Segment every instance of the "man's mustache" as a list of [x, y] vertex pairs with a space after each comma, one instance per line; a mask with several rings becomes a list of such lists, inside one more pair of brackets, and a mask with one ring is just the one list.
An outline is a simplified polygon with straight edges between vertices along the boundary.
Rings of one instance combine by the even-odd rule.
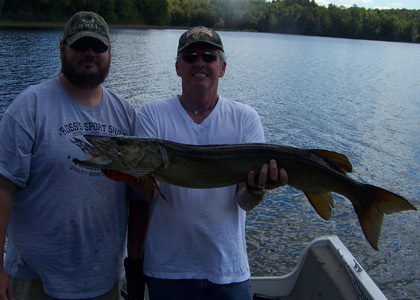
[[79, 61], [79, 64], [87, 63], [91, 63], [98, 64], [98, 63], [97, 59], [92, 57], [93, 58], [88, 57], [90, 58], [84, 58]]

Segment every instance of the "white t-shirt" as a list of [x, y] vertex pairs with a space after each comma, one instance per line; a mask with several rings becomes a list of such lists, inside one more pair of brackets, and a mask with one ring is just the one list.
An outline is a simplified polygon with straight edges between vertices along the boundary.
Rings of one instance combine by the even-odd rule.
[[[153, 202], [151, 222], [147, 237], [144, 262], [144, 273], [148, 276], [167, 279], [206, 279], [217, 284], [224, 284], [246, 281], [250, 276], [245, 237], [245, 223], [246, 213], [238, 205], [235, 198], [236, 186], [212, 189], [189, 189], [162, 183], [161, 188], [162, 194], [168, 199], [168, 203], [160, 197]], [[149, 137], [196, 145], [265, 142], [264, 134], [260, 119], [256, 111], [249, 106], [233, 101], [221, 98], [209, 116], [201, 124], [196, 124], [182, 107], [177, 96], [169, 99], [155, 100], [143, 105], [138, 112], [139, 119], [136, 125], [136, 136]]]

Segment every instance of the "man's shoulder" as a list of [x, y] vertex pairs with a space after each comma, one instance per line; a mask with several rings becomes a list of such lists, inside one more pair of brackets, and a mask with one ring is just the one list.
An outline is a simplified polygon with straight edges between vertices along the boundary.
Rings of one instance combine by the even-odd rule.
[[134, 106], [126, 99], [122, 96], [111, 90], [107, 88], [102, 86], [102, 88], [105, 96], [106, 95], [107, 95], [108, 101], [104, 102], [108, 105], [113, 106], [125, 107], [126, 109], [135, 110]]
[[52, 90], [50, 89], [58, 84], [58, 78], [54, 78], [39, 83], [27, 86], [20, 94], [21, 95], [23, 95], [33, 93], [39, 93]]
[[251, 115], [257, 114], [256, 110], [254, 108], [247, 104], [234, 100], [223, 98], [221, 96], [220, 100], [224, 110], [229, 110], [233, 112], [234, 113], [249, 114], [253, 114]]
[[26, 107], [32, 107], [39, 104], [39, 99], [47, 99], [51, 98], [47, 95], [53, 95], [57, 90], [53, 87], [57, 85], [56, 79], [51, 79], [46, 81], [32, 85], [28, 86], [22, 91], [18, 94], [10, 104], [8, 108], [8, 112], [12, 112], [14, 108], [19, 107], [18, 111], [23, 109]]
[[141, 106], [140, 110], [146, 110], [165, 109], [171, 107], [174, 105], [177, 98], [176, 95], [175, 97], [160, 99], [156, 99], [149, 101], [145, 103]]
[[145, 103], [144, 105], [157, 106], [161, 106], [168, 105], [174, 102], [177, 98], [177, 96], [174, 96], [174, 97], [158, 99], [154, 99]]

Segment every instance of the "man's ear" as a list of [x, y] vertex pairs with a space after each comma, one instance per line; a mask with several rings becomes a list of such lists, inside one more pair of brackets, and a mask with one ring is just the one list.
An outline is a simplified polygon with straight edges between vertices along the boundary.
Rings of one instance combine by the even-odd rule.
[[59, 46], [60, 54], [60, 58], [62, 61], [63, 57], [63, 56], [65, 45], [64, 41], [60, 41]]
[[177, 60], [175, 63], [176, 72], [179, 77], [181, 77], [180, 70], [179, 71], [179, 67], [180, 69], [179, 64]]
[[221, 70], [219, 74], [219, 78], [222, 78], [224, 76], [226, 69], [226, 64], [227, 66], [226, 62], [223, 62], [223, 64]]

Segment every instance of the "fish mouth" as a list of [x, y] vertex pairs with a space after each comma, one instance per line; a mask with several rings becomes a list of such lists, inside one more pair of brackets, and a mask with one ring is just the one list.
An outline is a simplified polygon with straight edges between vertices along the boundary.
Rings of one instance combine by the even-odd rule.
[[112, 159], [109, 159], [102, 156], [99, 156], [95, 157], [90, 158], [92, 159], [86, 160], [80, 160], [76, 158], [73, 159], [73, 162], [77, 163], [76, 164], [88, 166], [98, 168], [105, 169], [109, 166], [111, 165]]
[[121, 152], [117, 149], [112, 146], [112, 143], [109, 143], [110, 139], [109, 137], [105, 136], [85, 135], [86, 140], [94, 146], [97, 151], [91, 152], [92, 159], [98, 158], [102, 157], [102, 159], [112, 159], [117, 157], [121, 157]]
[[117, 149], [111, 146], [112, 143], [109, 143], [110, 138], [106, 136], [84, 135], [85, 139], [91, 144], [92, 144], [95, 149], [89, 153], [91, 159], [85, 160], [73, 159], [74, 162], [80, 165], [82, 165], [99, 168], [106, 168], [111, 165], [114, 158], [121, 157], [121, 152]]

